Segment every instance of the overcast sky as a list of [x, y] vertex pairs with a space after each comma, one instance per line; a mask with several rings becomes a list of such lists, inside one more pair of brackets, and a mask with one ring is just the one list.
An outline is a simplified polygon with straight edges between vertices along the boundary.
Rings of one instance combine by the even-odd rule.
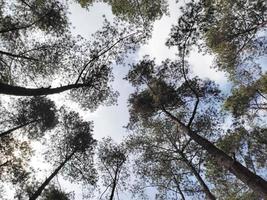
[[[119, 141], [126, 135], [124, 127], [127, 124], [128, 120], [127, 100], [129, 95], [133, 90], [129, 84], [123, 79], [128, 71], [127, 66], [114, 66], [114, 72], [115, 80], [113, 84], [114, 89], [118, 90], [120, 94], [118, 101], [118, 106], [105, 107], [101, 106], [96, 112], [92, 113], [86, 112], [82, 112], [82, 114], [85, 118], [94, 120], [95, 128], [95, 137], [98, 139], [108, 135], [118, 141]], [[139, 61], [145, 55], [150, 55], [151, 58], [155, 58], [157, 63], [162, 63], [160, 62], [167, 58], [175, 59], [175, 53], [177, 53], [175, 48], [170, 49], [165, 46], [165, 43], [170, 32], [170, 28], [176, 21], [179, 14], [179, 9], [180, 5], [176, 4], [174, 0], [169, 0], [169, 8], [170, 16], [164, 16], [155, 22], [152, 37], [148, 44], [141, 47], [134, 56], [133, 60]], [[91, 34], [101, 27], [103, 20], [102, 16], [103, 14], [108, 18], [112, 18], [111, 6], [101, 3], [95, 3], [89, 10], [83, 9], [77, 4], [72, 4], [70, 8], [71, 14], [70, 19], [75, 29], [73, 29], [73, 33], [82, 35], [84, 37], [89, 39], [90, 35]], [[211, 69], [212, 57], [210, 56], [204, 56], [196, 52], [191, 53], [190, 60], [194, 73], [202, 78], [210, 78], [217, 82], [218, 84], [223, 85], [227, 82], [222, 72], [216, 72], [215, 69]]]
[[[115, 90], [119, 91], [120, 95], [118, 99], [118, 106], [112, 106], [108, 107], [100, 106], [95, 112], [83, 111], [78, 108], [78, 105], [72, 103], [72, 108], [79, 111], [82, 117], [87, 120], [94, 120], [94, 137], [99, 140], [107, 136], [112, 137], [115, 141], [120, 142], [127, 134], [127, 133], [123, 126], [127, 125], [129, 116], [128, 114], [127, 101], [129, 94], [133, 92], [133, 88], [123, 79], [125, 76], [128, 70], [127, 66], [114, 66], [114, 79], [113, 86]], [[150, 55], [151, 58], [155, 58], [157, 63], [160, 63], [167, 58], [175, 59], [176, 49], [170, 49], [165, 46], [166, 40], [170, 31], [171, 26], [176, 23], [177, 18], [179, 15], [179, 9], [180, 5], [176, 4], [174, 0], [169, 0], [169, 16], [164, 16], [159, 20], [155, 22], [152, 36], [147, 45], [143, 46], [131, 57], [131, 61], [138, 61], [145, 55]], [[90, 35], [102, 27], [103, 19], [104, 14], [108, 19], [112, 19], [111, 7], [106, 4], [100, 3], [95, 3], [89, 10], [83, 9], [77, 4], [74, 3], [70, 5], [70, 13], [69, 17], [73, 27], [72, 31], [75, 35], [79, 34], [85, 38], [90, 39]], [[194, 51], [190, 56], [190, 63], [192, 66], [194, 73], [202, 78], [209, 78], [215, 81], [223, 87], [227, 87], [226, 79], [222, 73], [210, 68], [212, 61], [212, 57], [201, 55]], [[59, 178], [60, 186], [68, 192], [75, 191], [76, 200], [81, 200], [82, 198], [83, 188], [79, 185], [71, 184]], [[41, 164], [43, 160], [41, 156], [39, 156], [33, 160], [34, 166], [39, 165], [42, 172], [40, 179], [44, 179], [44, 173], [47, 177], [51, 172], [51, 168], [45, 164]], [[120, 199], [126, 200], [131, 199], [129, 194], [120, 195]], [[38, 143], [36, 143], [37, 155], [43, 151], [40, 147]], [[62, 95], [53, 95], [52, 99], [62, 98]]]
[[[120, 142], [127, 133], [123, 126], [127, 125], [129, 115], [128, 114], [127, 101], [129, 94], [134, 90], [123, 78], [126, 74], [128, 70], [126, 66], [114, 66], [114, 72], [115, 80], [113, 84], [114, 89], [118, 90], [120, 94], [118, 101], [118, 106], [105, 107], [101, 106], [93, 113], [82, 111], [79, 113], [86, 119], [94, 121], [95, 128], [94, 129], [94, 136], [96, 139], [100, 139], [106, 136], [111, 136], [116, 141]], [[155, 58], [157, 63], [159, 63], [167, 58], [175, 59], [176, 49], [168, 49], [165, 45], [166, 40], [171, 28], [172, 24], [175, 24], [180, 12], [179, 11], [180, 5], [176, 4], [174, 0], [169, 0], [169, 9], [170, 15], [162, 17], [161, 19], [155, 22], [152, 37], [148, 44], [140, 48], [133, 57], [132, 59], [137, 61], [145, 55], [150, 55], [151, 58]], [[112, 19], [111, 7], [106, 4], [100, 3], [95, 3], [89, 10], [83, 9], [77, 4], [72, 4], [70, 8], [71, 13], [70, 15], [70, 19], [74, 27], [73, 32], [75, 34], [79, 34], [88, 39], [90, 39], [90, 35], [102, 26], [103, 20], [102, 15], [105, 15], [108, 19]], [[222, 72], [217, 72], [213, 69], [210, 68], [212, 61], [212, 56], [204, 56], [194, 51], [190, 56], [190, 63], [192, 66], [194, 73], [202, 78], [210, 78], [222, 86], [226, 86], [226, 79]], [[76, 194], [76, 199], [80, 199], [82, 191], [77, 185]], [[119, 197], [125, 200], [130, 199], [130, 195], [124, 195]], [[62, 184], [66, 187], [73, 190], [73, 186]]]

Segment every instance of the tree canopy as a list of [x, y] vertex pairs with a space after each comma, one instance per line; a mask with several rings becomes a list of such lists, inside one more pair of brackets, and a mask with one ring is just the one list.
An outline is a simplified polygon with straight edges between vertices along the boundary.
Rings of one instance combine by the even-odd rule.
[[[267, 199], [267, 129], [266, 125], [267, 103], [267, 70], [266, 66], [267, 44], [267, 3], [263, 0], [189, 0], [185, 2], [161, 0], [69, 0], [62, 1], [51, 0], [0, 0], [0, 199], [34, 200], [117, 199], [133, 199], [182, 200], [191, 199], [254, 200]], [[149, 55], [142, 55], [143, 51], [151, 42], [156, 30], [154, 25], [171, 21], [168, 15], [172, 9], [169, 5], [176, 6], [177, 17], [164, 44], [176, 53], [161, 61]], [[96, 4], [106, 4], [112, 13], [112, 17], [103, 16], [101, 20], [84, 19], [89, 27], [93, 23], [103, 22], [89, 37], [83, 37], [74, 33], [70, 12], [76, 5], [81, 10], [90, 13]], [[199, 76], [197, 70], [201, 71], [205, 63], [199, 62], [192, 63], [195, 54], [211, 57], [213, 61], [210, 67], [223, 73], [229, 83], [217, 83], [212, 74], [207, 77]], [[123, 112], [109, 114], [101, 111], [106, 106], [117, 106], [122, 109], [125, 102], [117, 101], [120, 92], [113, 82], [125, 72], [124, 79], [119, 82], [123, 95], [126, 89], [129, 94], [127, 103], [129, 116], [124, 116]], [[119, 121], [118, 115], [128, 121], [124, 125], [125, 134], [122, 139], [115, 139], [119, 134], [113, 131], [114, 123]], [[97, 118], [101, 122], [102, 129], [94, 128], [94, 122]], [[164, 55], [166, 49], [159, 49]], [[157, 44], [153, 44], [153, 48], [158, 48]]]

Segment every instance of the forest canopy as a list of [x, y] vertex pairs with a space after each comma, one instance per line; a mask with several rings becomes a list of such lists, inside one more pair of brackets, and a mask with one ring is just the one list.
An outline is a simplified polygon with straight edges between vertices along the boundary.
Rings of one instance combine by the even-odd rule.
[[[190, 0], [186, 1], [156, 0], [66, 0], [62, 1], [50, 0], [0, 0], [0, 199], [34, 200], [121, 199], [183, 199], [261, 200], [267, 198], [267, 68], [266, 64], [267, 46], [267, 3], [263, 0]], [[74, 33], [73, 16], [78, 15], [74, 8], [78, 8], [79, 12], [93, 13], [96, 5], [112, 11], [112, 17], [107, 16], [97, 19], [79, 19], [87, 21], [84, 26], [89, 26], [94, 23], [102, 24], [90, 36], [86, 37]], [[170, 29], [163, 48], [159, 48], [153, 38], [163, 30], [155, 29], [161, 20], [168, 23]], [[217, 82], [211, 73], [208, 77], [201, 76], [196, 71], [208, 70], [225, 75], [226, 82]], [[121, 124], [120, 118], [124, 119], [122, 139], [118, 139], [113, 123]], [[156, 47], [159, 52], [164, 55], [171, 51], [175, 53], [162, 60], [153, 56], [152, 52]], [[192, 63], [200, 56], [204, 59], [212, 58], [212, 66], [207, 66], [199, 61]], [[97, 126], [97, 117], [106, 132], [103, 138]], [[118, 110], [111, 113], [98, 111], [109, 106]], [[146, 55], [142, 55], [142, 49], [150, 45], [154, 47]], [[173, 10], [179, 13], [174, 22], [165, 19], [173, 18]], [[120, 94], [129, 96], [123, 103]], [[105, 121], [110, 121], [109, 126], [105, 128]], [[123, 109], [128, 109], [128, 113], [124, 115]], [[113, 83], [119, 80], [119, 86]], [[79, 31], [82, 27], [75, 27]]]

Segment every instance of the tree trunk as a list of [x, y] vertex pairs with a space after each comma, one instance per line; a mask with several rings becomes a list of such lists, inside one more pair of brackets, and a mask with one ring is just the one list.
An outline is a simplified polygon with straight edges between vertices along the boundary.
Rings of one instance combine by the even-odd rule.
[[194, 175], [198, 181], [201, 186], [203, 190], [206, 195], [207, 199], [214, 200], [216, 200], [215, 196], [211, 193], [209, 188], [204, 181], [200, 175], [192, 164], [185, 156], [181, 151], [180, 153], [179, 153], [185, 163], [190, 169], [190, 170]]
[[22, 124], [8, 130], [1, 133], [0, 134], [0, 138], [5, 136], [13, 132], [14, 131], [26, 126], [35, 122], [40, 121], [38, 120], [32, 120], [32, 121]]
[[182, 200], [186, 200], [184, 195], [179, 186], [177, 186], [178, 191], [182, 199]]
[[206, 139], [190, 130], [188, 130], [188, 135], [196, 142], [204, 148], [207, 152], [213, 156], [218, 165], [220, 165], [227, 169], [254, 191], [259, 194], [265, 199], [267, 199], [267, 182], [259, 176], [255, 174], [241, 164], [240, 163], [229, 156]]
[[194, 132], [187, 126], [182, 123], [174, 116], [169, 112], [163, 108], [163, 112], [169, 117], [177, 123], [182, 128], [185, 133], [204, 149], [212, 156], [219, 166], [223, 166], [224, 168], [228, 170], [244, 183], [251, 189], [262, 197], [262, 198], [267, 199], [267, 181], [255, 174], [245, 167], [240, 163], [232, 158], [209, 141], [203, 137]]
[[178, 181], [173, 173], [171, 174], [173, 174], [173, 178], [176, 185], [178, 191], [180, 195], [182, 200], [185, 200], [185, 197], [180, 187], [179, 181]]
[[49, 95], [63, 92], [68, 90], [82, 87], [86, 87], [91, 86], [88, 84], [72, 84], [59, 87], [55, 88], [49, 88], [51, 87], [45, 88], [27, 88], [18, 86], [14, 86], [2, 83], [0, 83], [0, 94], [14, 95], [17, 96], [34, 96]]
[[110, 199], [108, 200], [113, 200], [114, 196], [117, 183], [117, 176], [119, 168], [120, 167], [118, 167], [115, 172], [115, 176], [113, 181], [111, 195], [110, 194]]
[[59, 167], [55, 169], [55, 170], [43, 183], [38, 189], [29, 199], [30, 200], [35, 200], [40, 196], [42, 192], [45, 188], [50, 182], [58, 173], [62, 168], [71, 158], [75, 153], [77, 151], [73, 151], [59, 166]]
[[[177, 146], [175, 142], [173, 142], [171, 138], [168, 138], [172, 145], [175, 149], [177, 153], [181, 156], [183, 162], [188, 166], [190, 170], [196, 178], [198, 181], [203, 190], [206, 195], [207, 199], [214, 200], [216, 200], [215, 196], [212, 194], [209, 188], [206, 184], [205, 182], [195, 168], [192, 164], [187, 158], [183, 152], [183, 150], [180, 150]], [[176, 179], [176, 183], [178, 186], [178, 183]], [[175, 177], [175, 175], [173, 173], [174, 179]]]
[[22, 55], [18, 54], [14, 54], [9, 52], [1, 51], [0, 49], [0, 54], [15, 58], [19, 58], [23, 59], [30, 60], [38, 61], [38, 59], [33, 58], [25, 56], [21, 54]]

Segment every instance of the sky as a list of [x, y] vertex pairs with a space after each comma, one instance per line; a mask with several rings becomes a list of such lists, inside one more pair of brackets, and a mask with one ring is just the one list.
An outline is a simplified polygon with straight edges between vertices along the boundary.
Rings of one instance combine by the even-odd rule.
[[[128, 122], [129, 115], [127, 105], [127, 100], [129, 96], [133, 91], [133, 88], [123, 79], [127, 73], [128, 69], [127, 66], [114, 66], [114, 75], [115, 79], [112, 84], [115, 90], [119, 91], [120, 95], [118, 98], [118, 106], [108, 106], [110, 107], [101, 106], [93, 113], [80, 110], [80, 114], [85, 120], [94, 120], [94, 137], [99, 140], [104, 137], [108, 136], [112, 137], [115, 141], [120, 142], [128, 134], [124, 127]], [[179, 4], [175, 3], [175, 0], [169, 0], [169, 16], [164, 16], [155, 22], [152, 36], [147, 45], [142, 46], [131, 59], [138, 61], [145, 55], [150, 55], [151, 58], [155, 58], [158, 64], [162, 62], [165, 58], [175, 59], [176, 49], [170, 49], [165, 46], [165, 43], [170, 32], [171, 25], [176, 23], [177, 18], [179, 15]], [[75, 28], [72, 30], [73, 34], [78, 34], [90, 40], [90, 34], [94, 33], [97, 29], [101, 27], [103, 20], [102, 15], [105, 15], [108, 19], [112, 19], [111, 7], [106, 4], [100, 3], [95, 3], [89, 10], [83, 9], [77, 4], [71, 4], [70, 9], [71, 14], [69, 15], [72, 24]], [[211, 68], [213, 59], [212, 56], [199, 54], [197, 51], [193, 51], [190, 55], [189, 61], [195, 74], [202, 78], [209, 78], [213, 80], [221, 86], [227, 88], [227, 80], [223, 73]], [[75, 188], [76, 199], [81, 199], [82, 191], [79, 185], [74, 186], [64, 183], [60, 178], [60, 181], [67, 190]], [[120, 198], [126, 200], [131, 199], [131, 195], [127, 194], [120, 194]], [[78, 105], [72, 105], [79, 110]]]
[[[122, 127], [128, 124], [128, 115], [127, 100], [131, 92], [133, 92], [133, 88], [123, 79], [126, 75], [128, 70], [127, 66], [114, 66], [114, 75], [115, 79], [112, 85], [115, 90], [119, 91], [120, 95], [118, 99], [118, 106], [111, 106], [107, 107], [101, 106], [93, 113], [81, 111], [84, 118], [94, 120], [95, 128], [95, 137], [98, 139], [108, 135], [117, 141], [121, 141], [126, 134], [126, 130]], [[136, 61], [141, 60], [144, 55], [150, 55], [151, 58], [155, 58], [158, 64], [167, 58], [175, 59], [176, 49], [166, 47], [165, 43], [169, 34], [172, 24], [175, 24], [180, 12], [179, 11], [180, 4], [175, 3], [175, 0], [169, 0], [169, 16], [164, 16], [155, 22], [152, 36], [147, 45], [142, 46], [136, 53], [132, 59]], [[89, 39], [91, 34], [101, 27], [102, 21], [102, 15], [104, 15], [108, 18], [112, 18], [111, 6], [103, 3], [95, 3], [89, 10], [83, 9], [77, 4], [73, 4], [69, 7], [71, 12], [70, 19], [74, 27], [73, 32], [75, 34], [79, 34], [84, 37]], [[190, 54], [189, 61], [195, 74], [202, 78], [210, 78], [222, 86], [226, 84], [227, 80], [223, 73], [211, 68], [212, 60], [213, 60], [212, 56], [206, 55], [202, 55], [195, 51]]]
[[[123, 127], [127, 125], [129, 116], [127, 105], [127, 100], [129, 96], [134, 90], [123, 78], [126, 76], [128, 70], [128, 66], [118, 66], [114, 65], [114, 75], [115, 79], [112, 85], [115, 90], [119, 91], [120, 95], [118, 98], [118, 106], [108, 106], [110, 107], [101, 106], [94, 112], [84, 111], [79, 108], [77, 104], [68, 102], [65, 103], [69, 105], [74, 109], [78, 110], [81, 116], [86, 120], [94, 120], [94, 137], [98, 140], [108, 136], [112, 137], [115, 141], [120, 142], [127, 135], [127, 131]], [[177, 18], [179, 15], [179, 9], [180, 5], [176, 4], [174, 0], [169, 0], [169, 16], [164, 16], [155, 22], [152, 36], [147, 45], [142, 46], [131, 58], [131, 61], [138, 61], [145, 55], [150, 55], [150, 57], [155, 59], [158, 64], [167, 58], [175, 59], [176, 49], [173, 48], [169, 49], [165, 45], [171, 26], [176, 23]], [[75, 35], [80, 35], [89, 40], [91, 34], [101, 28], [103, 21], [103, 14], [109, 19], [113, 17], [110, 6], [103, 3], [96, 3], [87, 10], [81, 8], [79, 4], [73, 3], [70, 6], [70, 12], [69, 17], [73, 27], [71, 32]], [[202, 78], [210, 78], [223, 87], [227, 88], [227, 82], [226, 78], [222, 72], [218, 72], [211, 68], [213, 57], [208, 55], [200, 55], [197, 51], [193, 51], [190, 55], [189, 62], [192, 66], [193, 72]], [[83, 188], [79, 185], [75, 184], [71, 184], [58, 177], [61, 187], [67, 191], [75, 191], [75, 199], [78, 200], [82, 199]], [[44, 163], [41, 157], [34, 159], [33, 164], [35, 165], [39, 165], [41, 170], [44, 171], [39, 177], [43, 179], [43, 175], [48, 176], [51, 172], [51, 167]], [[120, 195], [120, 199], [127, 200], [132, 198], [129, 194], [125, 193]], [[36, 154], [37, 155], [45, 150], [41, 148], [37, 142], [35, 148], [37, 149]], [[56, 94], [53, 98], [59, 98]]]

